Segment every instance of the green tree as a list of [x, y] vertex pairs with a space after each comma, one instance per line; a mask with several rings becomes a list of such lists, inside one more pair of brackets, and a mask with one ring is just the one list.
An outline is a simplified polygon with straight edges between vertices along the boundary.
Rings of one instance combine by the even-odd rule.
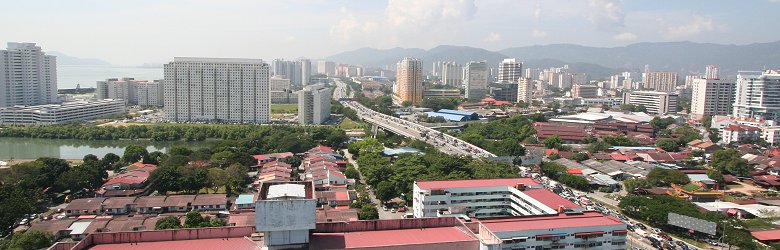
[[203, 217], [199, 212], [195, 211], [193, 211], [186, 213], [185, 218], [185, 220], [183, 226], [185, 228], [193, 228], [204, 227], [204, 225], [209, 225], [209, 217]]
[[115, 164], [117, 164], [121, 159], [119, 156], [113, 153], [108, 153], [104, 155], [104, 156], [101, 160], [101, 165], [105, 167], [107, 169], [113, 169]]
[[589, 152], [593, 153], [600, 152], [608, 150], [611, 146], [609, 143], [602, 141], [599, 141], [589, 144], [588, 149]]
[[561, 138], [557, 135], [553, 135], [545, 139], [544, 140], [543, 142], [546, 148], [552, 149], [553, 148], [560, 148], [563, 144], [563, 142]]
[[10, 250], [11, 249], [15, 249], [34, 250], [46, 248], [50, 246], [54, 243], [54, 237], [51, 233], [42, 231], [34, 231], [36, 230], [18, 234], [14, 234], [8, 246]]
[[687, 175], [677, 170], [670, 169], [666, 169], [658, 167], [650, 171], [647, 177], [647, 181], [653, 186], [669, 186], [672, 184], [680, 184], [678, 185], [686, 184], [690, 182], [690, 180]]
[[719, 150], [714, 153], [711, 160], [712, 167], [717, 170], [721, 172], [729, 172], [729, 173], [741, 176], [748, 176], [750, 169], [747, 160], [741, 158], [741, 153], [735, 149], [728, 149], [724, 150]]
[[229, 182], [230, 191], [238, 193], [242, 191], [245, 186], [249, 183], [249, 179], [247, 173], [249, 172], [249, 168], [245, 166], [238, 164], [234, 164], [229, 166], [226, 170], [229, 178]]
[[4, 228], [8, 228], [13, 225], [15, 221], [27, 214], [35, 213], [40, 206], [44, 196], [40, 188], [29, 188], [23, 187], [18, 183], [6, 183], [0, 182], [0, 227]]
[[650, 183], [647, 180], [630, 178], [631, 179], [627, 179], [623, 182], [626, 191], [631, 192], [639, 188], [647, 188], [651, 187]]
[[350, 164], [349, 164], [346, 169], [344, 173], [346, 177], [352, 179], [356, 179], [356, 180], [360, 179], [359, 173], [355, 167]]
[[656, 147], [663, 149], [664, 151], [671, 152], [675, 152], [679, 151], [679, 146], [676, 140], [670, 139], [662, 138], [664, 139], [659, 139], [656, 143]]
[[553, 152], [548, 155], [548, 159], [553, 161], [556, 160], [560, 159], [561, 158], [559, 154], [554, 152]]
[[172, 216], [168, 216], [159, 220], [155, 223], [155, 230], [176, 229], [181, 228], [182, 226], [180, 220], [176, 217]]
[[154, 170], [151, 174], [150, 177], [151, 182], [154, 183], [154, 189], [164, 194], [169, 191], [177, 191], [181, 190], [181, 178], [182, 176], [178, 169], [180, 166], [163, 165]]
[[227, 171], [219, 168], [208, 168], [207, 178], [209, 185], [213, 192], [217, 192], [221, 187], [225, 187], [228, 183], [229, 177]]
[[581, 162], [589, 159], [589, 158], [588, 154], [580, 152], [579, 152], [572, 154], [571, 159], [572, 160], [579, 162]]
[[122, 161], [126, 164], [131, 164], [148, 158], [148, 154], [149, 154], [146, 148], [142, 146], [138, 145], [131, 145], [126, 147], [124, 153], [122, 157]]
[[708, 128], [710, 128], [712, 124], [712, 116], [706, 115], [705, 117], [704, 115], [700, 121], [703, 127]]
[[370, 206], [363, 206], [360, 210], [358, 214], [359, 219], [362, 220], [375, 220], [379, 219], [379, 216], [377, 208], [372, 205], [368, 205]]
[[673, 124], [676, 122], [674, 118], [669, 117], [665, 118], [655, 117], [650, 121], [650, 123], [653, 127], [656, 132], [662, 129], [666, 129], [669, 125]]
[[711, 169], [707, 171], [707, 177], [717, 182], [722, 185], [726, 183], [725, 180], [725, 179], [722, 173], [716, 170], [712, 169]]
[[638, 146], [639, 144], [636, 140], [627, 138], [628, 137], [622, 136], [605, 136], [601, 139], [603, 139], [603, 141], [611, 145], [612, 146]]
[[391, 199], [396, 197], [396, 191], [395, 186], [394, 186], [388, 181], [382, 181], [377, 185], [375, 189], [375, 193], [377, 197], [381, 202], [385, 203]]

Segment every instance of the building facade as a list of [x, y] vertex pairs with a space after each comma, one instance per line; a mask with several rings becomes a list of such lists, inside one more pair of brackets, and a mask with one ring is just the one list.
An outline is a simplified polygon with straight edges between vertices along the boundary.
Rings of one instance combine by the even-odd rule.
[[652, 89], [656, 91], [663, 92], [671, 92], [675, 91], [678, 84], [678, 72], [647, 72], [645, 75], [644, 89]]
[[517, 102], [518, 94], [518, 83], [499, 83], [497, 88], [491, 88], [492, 94], [495, 99], [500, 101]]
[[40, 46], [38, 46], [34, 43], [24, 43], [8, 42], [6, 50], [0, 50], [0, 107], [8, 107], [18, 105], [39, 105], [57, 103], [57, 80], [56, 57], [49, 55], [42, 51]]
[[413, 57], [407, 57], [397, 63], [397, 72], [396, 83], [394, 87], [394, 93], [393, 98], [397, 105], [407, 101], [411, 102], [413, 104], [418, 104], [422, 102], [423, 91], [423, 87], [422, 83], [423, 77], [422, 73], [423, 69], [421, 60]]
[[462, 98], [462, 96], [459, 89], [426, 89], [423, 93], [423, 98]]
[[467, 64], [465, 68], [464, 75], [464, 79], [465, 97], [470, 100], [479, 100], [485, 97], [487, 92], [488, 82], [488, 66], [486, 61], [482, 61], [478, 62], [472, 61]]
[[700, 119], [705, 116], [724, 115], [731, 115], [736, 87], [736, 83], [732, 81], [721, 80], [717, 79], [693, 79], [691, 86], [692, 93], [690, 114], [696, 119]]
[[123, 100], [103, 99], [105, 100], [67, 102], [60, 104], [52, 104], [28, 106], [19, 105], [10, 107], [0, 108], [0, 124], [11, 125], [50, 125], [92, 119], [111, 115], [122, 114], [127, 112], [125, 104]]
[[641, 105], [647, 108], [647, 113], [654, 114], [677, 114], [677, 108], [678, 94], [669, 92], [647, 91], [635, 91], [633, 92], [625, 92], [623, 96], [623, 104], [628, 104]]
[[329, 76], [335, 76], [336, 66], [337, 65], [333, 62], [329, 61], [318, 61], [317, 68], [317, 73], [322, 74]]
[[719, 67], [715, 65], [707, 65], [705, 68], [705, 74], [704, 78], [707, 79], [720, 79], [719, 76]]
[[331, 89], [322, 84], [305, 86], [303, 90], [298, 92], [298, 119], [299, 123], [304, 125], [315, 124], [321, 124], [329, 119], [331, 106]]
[[124, 100], [126, 104], [132, 105], [149, 106], [163, 106], [163, 84], [161, 80], [156, 80], [151, 82], [144, 80], [136, 80], [133, 78], [110, 78], [103, 81], [98, 81], [96, 89], [96, 99], [120, 99]]
[[521, 78], [518, 82], [518, 88], [516, 101], [519, 102], [523, 101], [522, 102], [530, 104], [533, 94], [534, 87], [533, 86], [533, 81], [532, 81], [528, 78]]
[[441, 82], [445, 85], [452, 86], [460, 88], [462, 85], [462, 79], [463, 69], [462, 65], [452, 62], [444, 62], [442, 65], [441, 78]]
[[598, 96], [598, 90], [599, 90], [598, 86], [592, 85], [586, 85], [576, 84], [572, 86], [571, 92], [571, 96], [574, 98], [593, 98]]
[[518, 59], [513, 58], [509, 58], [503, 60], [499, 65], [498, 82], [510, 82], [514, 83], [523, 76], [522, 63], [517, 60]]
[[165, 115], [168, 120], [176, 122], [222, 122], [260, 124], [270, 122], [270, 114], [269, 65], [258, 59], [207, 58], [175, 57], [173, 62], [165, 64], [164, 97]]
[[768, 70], [764, 72], [752, 71], [740, 71], [737, 76], [735, 100], [733, 106], [733, 115], [742, 118], [755, 118], [767, 120], [773, 120], [780, 116], [780, 70]]

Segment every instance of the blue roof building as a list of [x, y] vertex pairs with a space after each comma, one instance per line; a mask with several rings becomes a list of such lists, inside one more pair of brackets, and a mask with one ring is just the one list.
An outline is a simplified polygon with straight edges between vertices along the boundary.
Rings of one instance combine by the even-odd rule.
[[457, 122], [470, 120], [469, 119], [469, 117], [461, 115], [452, 114], [436, 112], [426, 112], [427, 116], [430, 117], [441, 117], [449, 121], [457, 121]]
[[441, 109], [436, 112], [440, 113], [456, 115], [458, 115], [467, 117], [468, 120], [476, 120], [479, 118], [477, 113], [473, 112], [456, 110], [446, 109]]

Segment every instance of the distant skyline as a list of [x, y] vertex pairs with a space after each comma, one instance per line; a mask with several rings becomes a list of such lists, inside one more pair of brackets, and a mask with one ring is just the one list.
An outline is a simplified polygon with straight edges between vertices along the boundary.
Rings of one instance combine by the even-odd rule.
[[429, 49], [438, 45], [460, 45], [496, 50], [512, 47], [564, 43], [603, 47], [622, 46], [639, 42], [687, 41], [726, 44], [748, 44], [780, 40], [780, 29], [776, 23], [780, 0], [751, 0], [739, 1], [717, 0], [661, 1], [657, 0], [392, 0], [385, 1], [307, 0], [264, 1], [237, 0], [233, 1], [127, 1], [121, 0], [17, 1], [3, 0], [0, 15], [0, 37], [5, 49], [5, 42], [36, 42], [46, 51], [55, 51], [81, 58], [99, 58], [116, 65], [136, 65], [167, 62], [178, 56], [260, 58], [269, 61], [275, 58], [321, 58], [341, 52], [366, 47], [383, 49], [397, 47]]

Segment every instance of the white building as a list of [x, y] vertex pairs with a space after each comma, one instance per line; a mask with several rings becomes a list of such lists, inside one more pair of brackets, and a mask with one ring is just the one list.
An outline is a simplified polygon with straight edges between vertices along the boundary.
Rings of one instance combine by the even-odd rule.
[[470, 100], [480, 100], [485, 97], [487, 93], [488, 81], [488, 67], [486, 61], [474, 62], [476, 61], [471, 61], [466, 65], [464, 73], [464, 80], [463, 82], [465, 90], [465, 97]]
[[270, 116], [269, 66], [260, 59], [207, 58], [176, 57], [173, 62], [165, 64], [164, 97], [165, 114], [168, 120], [176, 122], [216, 122], [247, 123], [256, 124], [269, 122]]
[[458, 87], [458, 88], [462, 87], [462, 81], [463, 69], [462, 65], [452, 62], [445, 62], [442, 64], [441, 75], [441, 80], [442, 84], [450, 86]]
[[321, 124], [329, 119], [331, 106], [331, 89], [322, 84], [317, 84], [304, 87], [304, 89], [298, 92], [298, 120], [300, 124]]
[[705, 74], [704, 78], [707, 79], [720, 79], [719, 76], [719, 67], [715, 65], [707, 65], [705, 68]]
[[518, 79], [522, 77], [523, 73], [522, 68], [522, 62], [520, 62], [514, 58], [509, 58], [503, 60], [499, 65], [498, 82], [513, 82], [511, 83], [517, 82]]
[[296, 63], [300, 64], [300, 84], [297, 85], [306, 85], [311, 84], [312, 67], [311, 62], [310, 60], [306, 59], [301, 59]]
[[588, 85], [574, 84], [576, 85], [572, 85], [571, 94], [572, 98], [593, 98], [598, 96], [598, 93], [599, 87], [594, 85]]
[[57, 83], [56, 60], [55, 56], [46, 55], [36, 43], [24, 43], [8, 42], [6, 50], [0, 50], [0, 107], [8, 107], [18, 105], [37, 105], [57, 103]]
[[534, 87], [533, 85], [533, 81], [528, 78], [520, 78], [518, 81], [517, 102], [522, 102], [530, 104], [533, 95]]
[[732, 111], [732, 105], [734, 101], [734, 96], [736, 84], [732, 81], [721, 80], [717, 79], [694, 79], [691, 86], [692, 94], [690, 114], [696, 119], [700, 119], [705, 116], [724, 115], [729, 115]]
[[530, 178], [514, 178], [508, 179], [459, 180], [451, 181], [418, 181], [413, 184], [413, 213], [415, 218], [428, 217], [435, 217], [464, 215], [478, 218], [558, 214], [559, 208], [566, 209], [579, 209], [577, 205], [566, 200], [546, 189], [534, 180]]
[[780, 145], [780, 126], [769, 126], [765, 127], [761, 127], [761, 134], [762, 132], [761, 138], [765, 140], [767, 142], [774, 146]]
[[728, 125], [721, 130], [721, 143], [724, 144], [738, 143], [745, 140], [755, 140], [762, 137], [762, 132], [759, 127], [755, 127], [743, 125]]
[[119, 100], [103, 99], [105, 100], [67, 102], [60, 104], [52, 104], [28, 106], [20, 105], [10, 107], [0, 108], [0, 124], [13, 125], [46, 125], [57, 124], [92, 119], [106, 116], [126, 113], [126, 107], [123, 100]]
[[335, 74], [336, 69], [336, 65], [334, 62], [328, 61], [318, 61], [317, 68], [317, 73], [319, 74], [323, 74], [329, 76], [334, 76]]
[[151, 82], [144, 80], [136, 80], [133, 78], [110, 78], [103, 81], [97, 81], [96, 94], [96, 99], [120, 99], [124, 100], [126, 104], [132, 105], [151, 106], [163, 106], [163, 85], [162, 81], [158, 80]]
[[632, 92], [625, 92], [623, 96], [623, 104], [628, 104], [641, 105], [647, 108], [647, 112], [653, 114], [676, 114], [677, 108], [678, 94], [668, 92], [646, 91], [636, 91]]
[[289, 79], [281, 77], [282, 76], [274, 76], [269, 79], [269, 87], [271, 91], [275, 91], [288, 90], [291, 88], [291, 83]]
[[675, 91], [678, 84], [678, 72], [647, 72], [645, 75], [644, 89], [652, 89], [656, 91], [665, 92], [671, 92]]
[[261, 185], [255, 207], [255, 226], [256, 230], [264, 234], [263, 249], [293, 249], [308, 248], [310, 230], [316, 229], [316, 221], [315, 210], [317, 206], [317, 200], [314, 194], [314, 188], [311, 182], [298, 182], [272, 183], [266, 182]]
[[773, 120], [780, 116], [780, 70], [768, 70], [764, 72], [750, 71], [739, 71], [737, 77], [735, 100], [733, 106], [733, 115], [738, 117], [747, 118], [756, 118], [768, 120]]

